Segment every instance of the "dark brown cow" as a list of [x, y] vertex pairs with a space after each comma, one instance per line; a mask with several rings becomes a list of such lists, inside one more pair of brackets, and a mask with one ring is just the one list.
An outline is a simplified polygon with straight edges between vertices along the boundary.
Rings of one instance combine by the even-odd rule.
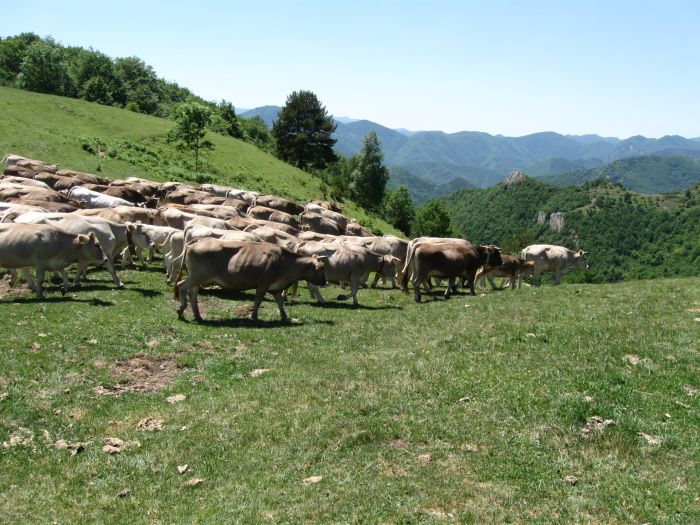
[[420, 303], [421, 297], [420, 287], [428, 277], [447, 278], [449, 282], [444, 298], [450, 297], [456, 279], [464, 279], [472, 295], [475, 295], [474, 286], [475, 275], [479, 267], [486, 265], [494, 267], [501, 264], [500, 249], [494, 246], [483, 246], [460, 242], [448, 243], [428, 243], [418, 244], [408, 257], [402, 278], [402, 290], [407, 294], [409, 277], [413, 284], [415, 300]]
[[307, 226], [313, 232], [331, 235], [340, 235], [344, 232], [338, 224], [337, 222], [318, 213], [306, 211], [299, 216], [302, 224]]
[[188, 277], [177, 284], [175, 288], [175, 296], [180, 302], [177, 312], [181, 318], [187, 306], [188, 295], [194, 316], [197, 321], [202, 321], [198, 306], [197, 296], [201, 286], [211, 284], [218, 285], [226, 289], [239, 291], [255, 289], [256, 293], [252, 316], [252, 320], [257, 320], [259, 307], [266, 293], [271, 293], [277, 302], [281, 318], [284, 322], [289, 319], [284, 309], [282, 292], [296, 281], [305, 280], [320, 285], [325, 285], [324, 263], [316, 257], [303, 256], [269, 243], [255, 243], [236, 241], [223, 241], [215, 239], [201, 239], [186, 246], [183, 267], [188, 271]]
[[110, 182], [110, 180], [105, 178], [99, 177], [95, 175], [87, 173], [64, 169], [59, 169], [56, 173], [57, 175], [70, 177], [78, 179], [85, 183], [108, 185]]
[[297, 215], [304, 211], [304, 207], [283, 198], [271, 195], [261, 195], [256, 198], [255, 204], [287, 213], [291, 215]]
[[501, 255], [502, 265], [493, 267], [489, 266], [481, 267], [478, 271], [475, 278], [477, 281], [487, 279], [493, 290], [499, 289], [493, 281], [493, 277], [504, 277], [510, 279], [510, 288], [514, 289], [520, 286], [521, 279], [532, 275], [535, 262], [526, 260], [510, 255]]
[[301, 223], [290, 214], [279, 210], [259, 205], [255, 205], [248, 209], [247, 214], [251, 217], [255, 219], [265, 220], [288, 225], [300, 230], [302, 226]]

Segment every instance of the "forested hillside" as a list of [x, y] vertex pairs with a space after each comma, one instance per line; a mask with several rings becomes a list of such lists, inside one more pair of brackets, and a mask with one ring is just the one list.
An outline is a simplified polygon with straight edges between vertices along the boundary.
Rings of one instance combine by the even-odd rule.
[[627, 189], [640, 193], [650, 194], [684, 190], [700, 181], [700, 160], [679, 156], [641, 156], [616, 161], [597, 168], [570, 171], [559, 175], [546, 178], [545, 182], [558, 185], [581, 184], [589, 180], [604, 178], [621, 184]]
[[462, 190], [440, 199], [452, 216], [453, 225], [466, 238], [478, 243], [496, 243], [511, 253], [517, 253], [528, 244], [539, 243], [561, 244], [574, 249], [583, 249], [589, 252], [590, 271], [570, 274], [567, 279], [598, 282], [677, 275], [700, 275], [700, 185], [679, 193], [652, 197], [632, 193], [618, 184], [603, 180], [590, 181], [582, 186], [557, 187], [526, 177], [520, 181], [507, 185], [502, 183], [492, 188], [481, 190]]

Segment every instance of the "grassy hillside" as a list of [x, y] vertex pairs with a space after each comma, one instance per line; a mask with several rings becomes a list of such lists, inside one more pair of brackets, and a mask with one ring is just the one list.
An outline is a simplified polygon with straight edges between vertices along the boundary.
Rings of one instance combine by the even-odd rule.
[[[572, 280], [611, 281], [627, 278], [645, 278], [675, 275], [700, 275], [700, 185], [680, 193], [657, 196], [644, 196], [627, 191], [622, 186], [604, 180], [592, 181], [581, 187], [573, 186], [558, 187], [528, 178], [510, 185], [501, 184], [485, 190], [462, 190], [441, 199], [450, 213], [455, 227], [466, 238], [478, 243], [494, 243], [515, 254], [527, 245], [540, 242], [558, 244], [590, 252], [588, 258], [591, 268], [585, 273], [577, 272], [565, 278]], [[550, 225], [551, 213], [564, 213], [565, 224], [561, 231], [554, 231]], [[544, 222], [537, 222], [541, 214]]]
[[[166, 141], [166, 133], [174, 126], [171, 121], [85, 101], [0, 87], [0, 153], [13, 153], [54, 163], [73, 169], [94, 173], [110, 178], [137, 176], [159, 181], [172, 180], [195, 182], [195, 175], [183, 167], [182, 154]], [[204, 169], [207, 177], [221, 183], [284, 196], [299, 202], [322, 196], [321, 180], [288, 165], [252, 145], [230, 137], [209, 133], [207, 139], [216, 144]], [[346, 214], [387, 233], [397, 233], [392, 227], [378, 219], [370, 218], [352, 202], [346, 202]], [[106, 145], [109, 156], [101, 160], [82, 148], [82, 143], [100, 141]]]
[[[155, 264], [147, 271], [124, 271], [125, 290], [114, 290], [106, 273], [93, 273], [83, 289], [61, 297], [56, 287], [48, 287], [48, 301], [39, 304], [29, 295], [2, 290], [0, 305], [0, 444], [1, 523], [349, 523], [696, 523], [700, 517], [697, 447], [700, 437], [699, 355], [700, 277], [602, 285], [563, 285], [443, 299], [434, 295], [421, 305], [396, 290], [361, 290], [359, 309], [334, 301], [324, 308], [309, 303], [306, 291], [288, 309], [297, 324], [280, 325], [274, 301], [265, 301], [259, 324], [240, 317], [252, 294], [229, 295], [213, 290], [202, 293], [204, 325], [177, 321], [172, 293]], [[122, 453], [110, 455], [101, 450], [111, 436], [131, 443]], [[84, 444], [74, 457], [64, 446]], [[340, 290], [333, 286], [323, 292], [330, 299]], [[177, 394], [185, 398], [174, 405], [166, 400]]]

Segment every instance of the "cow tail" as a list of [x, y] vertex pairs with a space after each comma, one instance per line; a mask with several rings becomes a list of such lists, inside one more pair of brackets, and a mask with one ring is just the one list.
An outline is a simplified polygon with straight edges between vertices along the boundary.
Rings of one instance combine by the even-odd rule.
[[183, 249], [182, 258], [182, 262], [178, 271], [178, 274], [175, 281], [174, 288], [174, 298], [179, 301], [180, 299], [178, 284], [181, 279], [185, 265], [187, 250], [187, 243]]
[[409, 270], [410, 264], [416, 250], [413, 250], [409, 255], [404, 266], [404, 269], [401, 281], [401, 290], [408, 295], [409, 291], [408, 287], [409, 275]]

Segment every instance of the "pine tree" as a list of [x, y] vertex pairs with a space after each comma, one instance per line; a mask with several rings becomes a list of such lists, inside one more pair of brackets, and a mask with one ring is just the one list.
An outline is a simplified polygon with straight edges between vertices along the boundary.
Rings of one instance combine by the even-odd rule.
[[314, 93], [307, 91], [296, 91], [287, 97], [286, 103], [273, 127], [272, 133], [277, 143], [277, 154], [282, 160], [303, 169], [311, 168], [322, 169], [331, 163], [336, 161], [337, 157], [333, 149], [336, 140], [331, 137], [337, 127]]

